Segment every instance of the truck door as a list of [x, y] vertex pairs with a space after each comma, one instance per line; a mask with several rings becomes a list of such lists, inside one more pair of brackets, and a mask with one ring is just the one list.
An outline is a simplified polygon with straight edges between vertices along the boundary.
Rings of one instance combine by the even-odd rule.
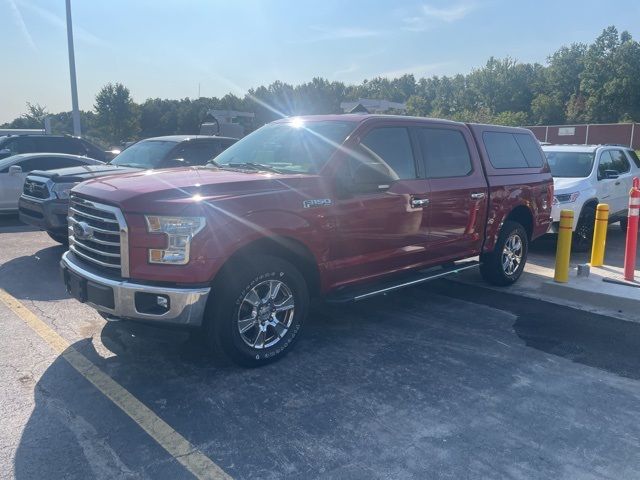
[[444, 125], [420, 127], [414, 129], [424, 165], [425, 174], [430, 183], [429, 206], [428, 256], [433, 260], [443, 261], [472, 256], [480, 253], [484, 235], [488, 196], [488, 187], [477, 152], [470, 133], [463, 127]]
[[428, 196], [428, 181], [419, 177], [409, 128], [398, 125], [397, 121], [387, 126], [379, 125], [363, 132], [352, 146], [347, 148], [337, 173], [337, 179], [346, 193], [336, 200], [331, 210], [335, 222], [330, 241], [329, 268], [333, 284], [346, 283], [395, 271], [423, 262], [428, 230], [428, 217], [425, 213]]

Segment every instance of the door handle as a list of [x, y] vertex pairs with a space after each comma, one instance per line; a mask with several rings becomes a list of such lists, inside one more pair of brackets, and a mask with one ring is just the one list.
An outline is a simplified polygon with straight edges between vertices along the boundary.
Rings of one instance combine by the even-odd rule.
[[429, 199], [424, 199], [412, 198], [410, 204], [411, 202], [411, 207], [415, 208], [424, 207], [428, 205], [429, 203]]
[[485, 198], [486, 194], [483, 192], [478, 192], [474, 193], [471, 193], [471, 198], [474, 199], [481, 199]]
[[621, 184], [621, 182], [620, 181], [616, 181], [615, 184], [617, 186]]

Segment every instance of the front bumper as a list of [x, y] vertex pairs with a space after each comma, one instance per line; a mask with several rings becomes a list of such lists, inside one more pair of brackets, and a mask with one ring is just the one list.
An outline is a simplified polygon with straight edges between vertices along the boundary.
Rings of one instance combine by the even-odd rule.
[[36, 199], [22, 195], [19, 200], [19, 217], [22, 222], [56, 234], [67, 235], [67, 231], [68, 200], [52, 199], [46, 199], [42, 200]]
[[[192, 327], [201, 325], [207, 300], [211, 289], [207, 287], [193, 288], [175, 288], [134, 283], [128, 280], [111, 278], [80, 263], [68, 250], [63, 255], [60, 264], [63, 280], [68, 292], [76, 299], [91, 306], [109, 318], [140, 320], [159, 324], [188, 326]], [[166, 300], [166, 307], [162, 308], [152, 303], [156, 296]]]
[[580, 215], [580, 211], [581, 205], [575, 203], [554, 204], [552, 207], [551, 216], [552, 222], [550, 226], [549, 233], [558, 233], [559, 224], [561, 211], [566, 209], [567, 210], [572, 210], [574, 213], [573, 226], [573, 230], [575, 230], [577, 226], [578, 219]]

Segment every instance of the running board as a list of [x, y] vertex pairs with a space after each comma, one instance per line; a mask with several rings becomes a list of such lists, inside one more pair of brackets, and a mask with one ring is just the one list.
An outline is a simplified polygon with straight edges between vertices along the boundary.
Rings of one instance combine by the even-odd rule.
[[480, 261], [467, 261], [448, 265], [445, 267], [435, 267], [428, 269], [422, 270], [401, 276], [362, 286], [354, 287], [347, 287], [338, 290], [324, 299], [329, 303], [342, 303], [355, 302], [379, 295], [382, 295], [397, 290], [456, 274], [469, 269], [476, 268], [480, 265]]

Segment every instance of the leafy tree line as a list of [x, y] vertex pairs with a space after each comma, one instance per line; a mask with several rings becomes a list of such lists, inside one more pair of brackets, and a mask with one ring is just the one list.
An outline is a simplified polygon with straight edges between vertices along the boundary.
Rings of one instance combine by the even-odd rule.
[[[411, 74], [392, 79], [379, 77], [354, 85], [318, 78], [296, 86], [279, 81], [252, 89], [241, 97], [231, 94], [221, 97], [172, 100], [155, 98], [137, 104], [132, 100], [128, 89], [120, 84], [108, 84], [97, 94], [94, 111], [82, 112], [83, 133], [87, 136], [111, 144], [143, 137], [197, 132], [209, 109], [227, 109], [255, 112], [256, 117], [250, 129], [286, 115], [341, 113], [340, 102], [362, 98], [382, 99], [407, 103], [407, 114], [477, 122], [517, 125], [633, 121], [640, 121], [640, 43], [634, 40], [628, 32], [619, 33], [615, 26], [609, 26], [590, 44], [576, 43], [562, 47], [548, 57], [546, 65], [516, 62], [513, 58], [498, 59], [491, 57], [484, 66], [465, 75], [439, 76], [417, 79]], [[27, 113], [3, 126], [7, 128], [39, 128], [46, 113], [44, 106], [27, 104]], [[72, 133], [72, 124], [70, 111], [50, 115], [55, 133]]]

